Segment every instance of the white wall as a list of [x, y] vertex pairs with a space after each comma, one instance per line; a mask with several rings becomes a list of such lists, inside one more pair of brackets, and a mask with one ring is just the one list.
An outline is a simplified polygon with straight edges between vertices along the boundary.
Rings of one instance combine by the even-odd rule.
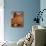
[[4, 10], [3, 6], [4, 6], [3, 0], [0, 0], [0, 42], [4, 41]]

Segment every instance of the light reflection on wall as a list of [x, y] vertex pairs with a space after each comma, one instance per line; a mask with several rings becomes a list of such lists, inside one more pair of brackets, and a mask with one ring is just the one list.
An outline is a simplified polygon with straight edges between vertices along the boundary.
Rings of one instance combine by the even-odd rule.
[[5, 0], [0, 0], [0, 42], [3, 42], [4, 40], [4, 7], [3, 9], [4, 4], [3, 1]]

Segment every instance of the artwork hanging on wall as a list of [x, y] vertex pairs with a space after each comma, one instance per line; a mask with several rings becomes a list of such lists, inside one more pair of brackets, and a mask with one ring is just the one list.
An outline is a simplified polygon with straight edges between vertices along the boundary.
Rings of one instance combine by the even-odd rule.
[[22, 11], [14, 11], [11, 19], [11, 27], [23, 27], [24, 25], [24, 12]]

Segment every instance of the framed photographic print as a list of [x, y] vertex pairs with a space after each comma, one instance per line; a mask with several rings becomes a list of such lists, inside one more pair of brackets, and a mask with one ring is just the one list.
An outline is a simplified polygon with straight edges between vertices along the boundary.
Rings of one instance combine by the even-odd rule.
[[22, 11], [14, 11], [11, 19], [11, 27], [23, 27], [24, 25], [24, 12]]

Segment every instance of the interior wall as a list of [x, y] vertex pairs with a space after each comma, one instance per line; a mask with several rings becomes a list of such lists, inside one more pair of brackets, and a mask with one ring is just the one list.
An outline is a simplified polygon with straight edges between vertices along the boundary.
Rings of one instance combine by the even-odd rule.
[[[40, 10], [43, 11], [41, 10], [46, 9], [46, 0], [40, 0]], [[40, 25], [45, 26], [46, 28], [46, 12], [45, 10], [42, 16], [43, 17], [43, 21], [44, 22], [40, 21]], [[46, 43], [46, 33], [45, 35], [45, 45]]]
[[4, 10], [3, 5], [4, 7], [4, 2], [3, 1], [5, 0], [0, 0], [0, 42], [3, 42], [4, 40]]
[[[37, 16], [36, 13], [37, 12], [40, 10], [40, 0], [4, 0], [4, 38], [6, 42], [6, 40], [9, 41], [13, 41], [17, 42], [20, 38], [23, 38], [30, 30], [31, 32], [32, 25], [35, 25], [37, 23], [33, 22], [33, 19]], [[19, 11], [23, 11], [24, 13], [24, 27], [22, 28], [13, 28], [9, 26], [11, 16], [11, 12], [12, 10]]]
[[[42, 17], [43, 17], [43, 21], [44, 22], [40, 21], [40, 25], [42, 25], [46, 27], [46, 11], [44, 11]], [[41, 0], [40, 3], [40, 7], [41, 11], [44, 9], [46, 9], [46, 0]]]

